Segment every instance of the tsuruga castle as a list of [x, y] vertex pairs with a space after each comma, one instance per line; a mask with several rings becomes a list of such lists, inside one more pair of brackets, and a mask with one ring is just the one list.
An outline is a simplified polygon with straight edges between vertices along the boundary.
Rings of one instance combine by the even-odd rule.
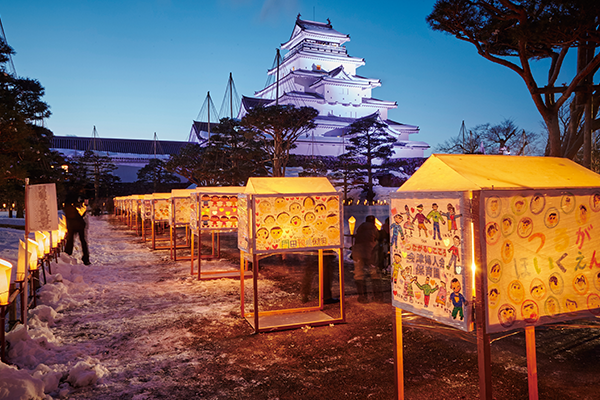
[[[328, 19], [326, 23], [304, 20], [298, 15], [290, 39], [281, 45], [282, 50], [287, 51], [279, 64], [268, 71], [272, 82], [252, 97], [242, 96], [238, 118], [242, 118], [250, 109], [259, 105], [290, 104], [300, 107], [309, 106], [318, 110], [319, 114], [315, 121], [317, 127], [309, 134], [299, 139], [291, 154], [319, 156], [339, 156], [345, 152], [345, 143], [347, 139], [344, 135], [355, 120], [375, 115], [383, 123], [390, 134], [397, 138], [394, 148], [395, 152], [394, 158], [418, 158], [424, 156], [424, 151], [430, 147], [426, 142], [411, 140], [410, 136], [420, 133], [418, 126], [401, 123], [388, 119], [388, 111], [397, 107], [397, 102], [382, 100], [372, 97], [372, 90], [382, 85], [380, 80], [357, 75], [357, 69], [365, 64], [365, 59], [350, 56], [344, 44], [350, 41], [349, 35], [341, 33], [334, 29]], [[209, 135], [202, 129], [197, 129], [195, 134], [205, 139]], [[196, 128], [207, 124], [194, 122]]]

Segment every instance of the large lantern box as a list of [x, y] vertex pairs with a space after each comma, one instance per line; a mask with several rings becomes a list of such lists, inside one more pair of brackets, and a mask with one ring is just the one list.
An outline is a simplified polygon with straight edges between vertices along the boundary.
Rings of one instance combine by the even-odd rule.
[[151, 194], [143, 195], [141, 202], [141, 224], [142, 240], [145, 242], [147, 238], [146, 232], [148, 228], [152, 228], [152, 217], [153, 211], [152, 207], [153, 195]]
[[[291, 328], [309, 325], [314, 326], [341, 322], [345, 322], [343, 279], [343, 213], [339, 194], [326, 178], [314, 177], [302, 177], [298, 178], [250, 178], [243, 194], [238, 198], [238, 245], [243, 260], [252, 262], [253, 281], [252, 312], [245, 312], [244, 281], [242, 276], [242, 313], [257, 332]], [[279, 253], [293, 253], [318, 254], [319, 264], [319, 306], [303, 308], [259, 310], [259, 260]], [[323, 293], [323, 252], [335, 252], [338, 257], [338, 268], [340, 301], [336, 310], [324, 312]]]
[[[170, 224], [170, 238], [171, 258], [176, 261], [177, 259], [177, 249], [189, 249], [191, 244], [190, 235], [190, 220], [192, 211], [196, 206], [194, 198], [194, 193], [195, 189], [174, 189], [171, 191]], [[183, 230], [184, 243], [182, 245], [178, 245], [178, 230]]]
[[539, 325], [600, 315], [600, 236], [596, 235], [594, 228], [600, 226], [600, 176], [567, 159], [546, 157], [518, 157], [487, 155], [432, 155], [398, 191], [391, 195], [390, 218], [390, 249], [393, 266], [392, 286], [394, 307], [417, 314], [465, 331], [477, 330], [479, 356], [488, 361], [479, 364], [488, 371], [479, 374], [482, 379], [489, 379], [489, 334], [523, 328], [528, 331]]
[[[170, 233], [166, 228], [167, 224], [169, 224], [171, 216], [171, 193], [153, 193], [152, 196], [151, 228], [152, 232], [152, 250], [161, 249], [170, 249]], [[161, 245], [156, 243], [160, 241]]]
[[[234, 186], [232, 187], [197, 187], [192, 195], [195, 205], [190, 215], [190, 221], [192, 234], [191, 249], [191, 274], [194, 274], [195, 253], [193, 248], [197, 245], [197, 251], [198, 279], [240, 278], [240, 270], [224, 269], [202, 269], [202, 259], [221, 259], [221, 235], [228, 233], [236, 234], [238, 229], [238, 196], [246, 188]], [[211, 238], [211, 254], [201, 254], [203, 234], [209, 234]], [[250, 273], [245, 269], [244, 274]]]

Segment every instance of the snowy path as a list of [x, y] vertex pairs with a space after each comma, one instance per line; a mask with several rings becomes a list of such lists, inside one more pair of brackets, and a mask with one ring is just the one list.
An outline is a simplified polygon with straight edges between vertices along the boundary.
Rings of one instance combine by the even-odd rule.
[[[43, 287], [40, 293], [40, 303], [48, 305], [59, 312], [51, 332], [42, 329], [38, 334], [32, 325], [29, 331], [30, 337], [48, 336], [47, 343], [41, 343], [42, 349], [32, 350], [32, 345], [13, 346], [11, 362], [22, 368], [32, 370], [41, 363], [50, 366], [50, 374], [57, 375], [62, 383], [46, 384], [46, 393], [56, 397], [68, 395], [69, 399], [83, 398], [129, 398], [136, 393], [136, 399], [144, 399], [144, 389], [172, 386], [169, 377], [176, 376], [180, 381], [179, 370], [184, 373], [203, 361], [196, 351], [193, 356], [187, 350], [190, 339], [190, 326], [197, 323], [226, 325], [239, 323], [239, 280], [198, 281], [189, 274], [189, 262], [171, 262], [166, 252], [152, 252], [137, 237], [120, 225], [113, 225], [107, 217], [90, 218], [88, 239], [92, 264], [86, 267], [81, 264], [71, 265], [61, 262], [53, 265], [53, 275], [49, 280], [59, 280]], [[69, 384], [63, 382], [77, 360], [84, 360], [89, 370], [87, 382], [85, 377], [72, 378]], [[81, 258], [77, 247], [73, 257]], [[33, 325], [45, 325], [39, 322], [34, 318]]]

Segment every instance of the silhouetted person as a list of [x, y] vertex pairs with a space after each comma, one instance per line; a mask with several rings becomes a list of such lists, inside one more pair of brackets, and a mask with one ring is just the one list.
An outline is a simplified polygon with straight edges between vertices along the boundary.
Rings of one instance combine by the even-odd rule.
[[376, 300], [381, 301], [383, 300], [382, 296], [379, 270], [376, 265], [376, 260], [378, 248], [379, 231], [375, 224], [375, 216], [371, 215], [366, 217], [366, 221], [359, 226], [356, 233], [354, 245], [352, 247], [352, 258], [354, 261], [354, 277], [358, 295], [358, 301], [362, 303], [368, 302], [366, 283], [366, 276], [371, 276], [373, 293]]
[[[339, 298], [332, 298], [332, 285], [334, 264], [337, 260], [336, 254], [323, 254], [323, 300], [324, 304], [334, 304], [339, 302]], [[318, 256], [314, 263], [311, 257], [307, 263], [301, 286], [302, 300], [303, 303], [308, 302], [314, 275], [318, 273]]]
[[89, 256], [89, 252], [85, 234], [86, 228], [86, 223], [83, 217], [79, 212], [77, 207], [80, 206], [77, 194], [68, 194], [63, 209], [66, 219], [67, 229], [65, 249], [65, 253], [72, 256], [74, 241], [74, 237], [77, 233], [81, 244], [83, 256], [82, 257], [82, 262], [86, 265], [90, 265]]

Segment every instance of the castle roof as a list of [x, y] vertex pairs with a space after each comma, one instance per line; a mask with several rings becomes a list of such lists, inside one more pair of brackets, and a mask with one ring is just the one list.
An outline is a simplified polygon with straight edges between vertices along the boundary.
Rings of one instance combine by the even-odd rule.
[[299, 14], [294, 27], [293, 31], [289, 40], [280, 46], [284, 49], [289, 50], [302, 41], [306, 39], [321, 40], [333, 43], [340, 45], [350, 40], [349, 35], [340, 33], [334, 29], [329, 21], [327, 23], [305, 20], [301, 20]]

